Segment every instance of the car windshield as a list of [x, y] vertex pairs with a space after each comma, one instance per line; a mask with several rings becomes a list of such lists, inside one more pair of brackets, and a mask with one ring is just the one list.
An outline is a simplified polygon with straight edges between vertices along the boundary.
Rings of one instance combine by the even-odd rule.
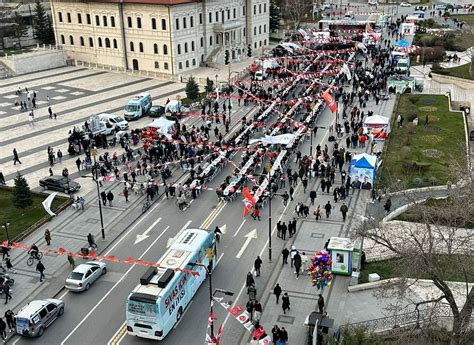
[[69, 180], [67, 179], [69, 178], [64, 177], [55, 181], [57, 182], [55, 183], [62, 185], [63, 185], [67, 184]]
[[83, 275], [85, 274], [78, 272], [71, 272], [68, 278], [69, 279], [73, 280], [77, 280], [82, 281]]
[[125, 109], [125, 111], [132, 112], [136, 111], [137, 110], [137, 106], [135, 105], [127, 105]]
[[123, 118], [119, 117], [121, 116], [117, 116], [112, 119], [117, 123], [119, 123], [124, 121]]
[[399, 62], [398, 65], [398, 67], [407, 67], [407, 63], [403, 62]]

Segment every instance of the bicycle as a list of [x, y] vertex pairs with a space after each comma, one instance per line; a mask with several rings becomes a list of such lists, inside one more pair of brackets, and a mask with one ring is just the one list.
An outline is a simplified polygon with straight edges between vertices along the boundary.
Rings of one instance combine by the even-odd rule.
[[151, 206], [151, 204], [147, 199], [143, 205], [142, 210], [142, 214], [146, 212]]
[[28, 266], [32, 266], [36, 260], [40, 261], [42, 259], [43, 255], [43, 253], [42, 252], [38, 252], [36, 253], [30, 253], [30, 257], [27, 260], [27, 264]]

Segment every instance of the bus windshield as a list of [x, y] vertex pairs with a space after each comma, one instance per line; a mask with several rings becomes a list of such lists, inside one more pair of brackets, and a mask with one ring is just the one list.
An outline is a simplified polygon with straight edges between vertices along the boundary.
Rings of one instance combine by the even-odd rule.
[[125, 109], [125, 111], [130, 112], [134, 112], [139, 108], [135, 105], [127, 105]]
[[134, 298], [134, 296], [131, 296], [128, 302], [128, 312], [135, 315], [148, 317], [152, 317], [152, 318], [156, 317], [156, 302], [157, 301], [140, 298]]

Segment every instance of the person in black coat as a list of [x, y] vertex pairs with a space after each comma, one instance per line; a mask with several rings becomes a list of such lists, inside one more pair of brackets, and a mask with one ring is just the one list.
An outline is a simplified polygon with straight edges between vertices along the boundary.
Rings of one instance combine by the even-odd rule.
[[282, 308], [284, 312], [284, 314], [286, 314], [286, 310], [290, 310], [290, 300], [288, 295], [289, 294], [285, 292], [282, 298]]
[[251, 272], [248, 272], [248, 273], [246, 277], [246, 287], [249, 287], [255, 285], [255, 282], [253, 276]]
[[273, 292], [276, 297], [276, 304], [280, 303], [279, 302], [279, 298], [282, 292], [282, 290], [279, 284], [277, 283], [275, 287], [274, 288]]
[[263, 262], [259, 256], [258, 255], [254, 263], [254, 266], [256, 273], [257, 278], [259, 275], [260, 277], [260, 269]]

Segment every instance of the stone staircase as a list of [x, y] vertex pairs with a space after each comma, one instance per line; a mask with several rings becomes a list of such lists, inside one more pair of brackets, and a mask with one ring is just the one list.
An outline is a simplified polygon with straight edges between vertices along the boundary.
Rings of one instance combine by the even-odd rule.
[[206, 60], [206, 62], [208, 65], [212, 65], [217, 63], [218, 61], [218, 54], [221, 52], [222, 48], [223, 47], [217, 47], [210, 53]]

